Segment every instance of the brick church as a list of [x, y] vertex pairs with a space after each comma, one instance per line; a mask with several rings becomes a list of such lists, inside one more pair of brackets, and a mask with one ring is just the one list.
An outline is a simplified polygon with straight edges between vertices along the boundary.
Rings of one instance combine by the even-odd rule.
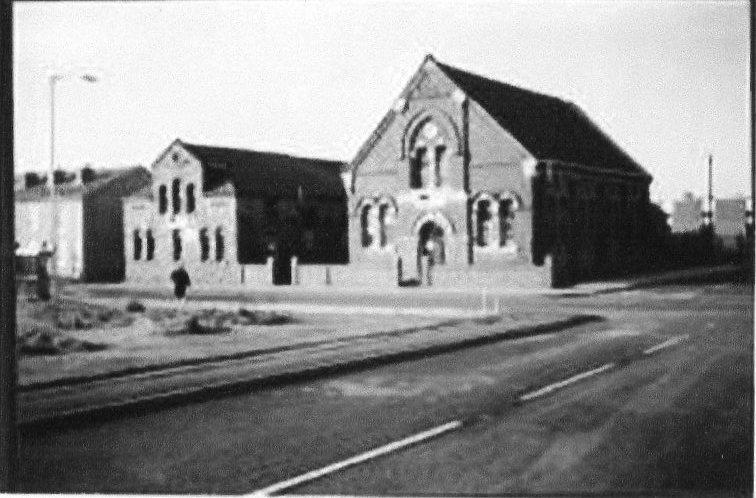
[[176, 140], [160, 154], [151, 167], [152, 181], [149, 186], [124, 200], [124, 224], [126, 275], [127, 281], [167, 285], [170, 272], [180, 264], [184, 266], [195, 284], [251, 285], [290, 284], [297, 264], [345, 264], [347, 260], [346, 195], [341, 175], [345, 165], [339, 162], [296, 157], [275, 153], [191, 144]]
[[189, 144], [176, 139], [152, 165], [152, 185], [124, 201], [127, 281], [167, 284], [169, 270], [182, 263], [197, 284], [381, 286], [556, 287], [596, 278], [608, 277], [644, 268], [653, 252], [640, 242], [655, 233], [653, 205], [649, 201], [650, 175], [606, 135], [575, 104], [493, 80], [440, 63], [429, 54], [350, 164], [280, 154]]
[[429, 54], [352, 162], [349, 198], [349, 270], [343, 279], [372, 285], [504, 286], [509, 287], [560, 286], [643, 268], [645, 255], [639, 240], [643, 237], [649, 215], [649, 185], [652, 177], [605, 134], [575, 104], [479, 76], [438, 62]]

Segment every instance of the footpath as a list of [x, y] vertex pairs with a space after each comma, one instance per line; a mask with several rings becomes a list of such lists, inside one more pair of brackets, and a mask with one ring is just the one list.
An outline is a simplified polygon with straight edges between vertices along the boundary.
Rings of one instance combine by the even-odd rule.
[[[361, 301], [373, 302], [378, 299], [411, 303], [417, 297], [425, 298], [437, 296], [485, 296], [489, 297], [524, 296], [561, 296], [610, 293], [659, 285], [681, 284], [697, 282], [727, 280], [744, 271], [738, 265], [723, 265], [711, 267], [701, 267], [652, 273], [604, 281], [582, 283], [568, 288], [554, 289], [550, 288], [468, 287], [419, 287], [411, 288], [364, 286], [309, 286], [289, 285], [279, 286], [267, 285], [254, 287], [250, 286], [208, 285], [201, 288], [190, 288], [187, 295], [190, 300], [223, 300], [256, 301], [262, 304], [283, 303], [296, 310], [302, 304], [310, 305], [315, 312], [321, 308], [323, 313], [344, 309], [344, 305], [351, 307]], [[167, 281], [163, 284], [141, 284], [127, 283], [105, 284], [85, 284], [82, 289], [91, 296], [165, 299], [173, 296], [172, 285]], [[381, 307], [371, 306], [374, 311], [381, 312]], [[396, 305], [385, 306], [394, 312]], [[426, 311], [421, 308], [418, 313]]]
[[457, 320], [447, 320], [431, 325], [387, 331], [377, 334], [357, 335], [269, 350], [261, 350], [237, 357], [206, 358], [198, 361], [127, 371], [76, 379], [58, 383], [53, 382], [21, 387], [18, 394], [18, 423], [28, 430], [84, 424], [115, 417], [143, 413], [151, 409], [183, 403], [199, 401], [349, 371], [373, 367], [397, 361], [412, 359], [524, 336], [547, 333], [598, 320], [596, 316], [553, 313], [520, 315], [514, 319], [495, 316], [463, 317]]

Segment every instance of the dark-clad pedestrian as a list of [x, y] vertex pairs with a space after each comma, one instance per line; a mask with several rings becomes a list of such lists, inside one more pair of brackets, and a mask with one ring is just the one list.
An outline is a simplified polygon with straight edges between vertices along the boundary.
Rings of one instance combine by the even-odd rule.
[[51, 280], [47, 266], [52, 257], [53, 253], [48, 246], [46, 241], [43, 241], [42, 246], [37, 255], [35, 263], [36, 277], [36, 290], [37, 298], [43, 301], [48, 301], [51, 297]]
[[186, 290], [192, 285], [188, 274], [182, 263], [169, 275], [174, 285], [174, 294], [176, 298], [180, 300], [182, 304], [185, 302]]

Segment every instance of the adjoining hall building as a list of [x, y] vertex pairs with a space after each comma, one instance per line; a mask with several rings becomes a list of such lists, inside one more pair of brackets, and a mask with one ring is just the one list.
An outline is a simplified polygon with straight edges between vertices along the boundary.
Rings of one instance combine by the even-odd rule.
[[[85, 167], [73, 172], [57, 170], [54, 175], [55, 199], [51, 198], [46, 177], [30, 172], [17, 178], [14, 186], [16, 251], [17, 256], [33, 258], [43, 249], [54, 250], [50, 267], [58, 277], [91, 281], [123, 281], [125, 271], [122, 199], [140, 190], [150, 183], [149, 171], [140, 166], [123, 168], [99, 169]], [[54, 222], [57, 226], [55, 230], [50, 230]]]
[[650, 175], [606, 135], [575, 104], [493, 80], [438, 62], [429, 54], [352, 162], [349, 202], [349, 271], [343, 277], [348, 282], [376, 285], [419, 284], [491, 286], [559, 286], [642, 267], [645, 260], [642, 241], [648, 220]]
[[161, 153], [151, 167], [152, 184], [124, 201], [124, 237], [129, 241], [126, 245], [126, 279], [132, 282], [169, 283], [170, 270], [183, 263], [193, 284], [234, 284], [255, 285], [291, 283], [297, 264], [345, 264], [348, 257], [346, 230], [346, 195], [341, 174], [346, 164], [340, 162], [296, 157], [275, 153], [191, 144], [177, 139]]

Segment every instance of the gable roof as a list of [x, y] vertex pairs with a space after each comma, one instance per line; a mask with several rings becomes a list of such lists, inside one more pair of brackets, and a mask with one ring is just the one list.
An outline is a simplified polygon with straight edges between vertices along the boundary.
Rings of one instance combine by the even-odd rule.
[[[134, 174], [149, 179], [149, 172], [141, 166], [132, 166], [116, 168], [100, 168], [92, 170], [94, 175], [91, 181], [81, 182], [73, 173], [63, 182], [55, 185], [55, 192], [57, 196], [65, 198], [78, 198], [98, 194], [106, 188], [110, 189], [114, 187], [118, 190], [119, 183], [123, 183], [126, 190], [135, 190], [142, 187], [144, 182], [137, 182], [133, 189], [130, 187], [134, 182]], [[49, 196], [50, 192], [46, 182], [28, 188], [24, 186], [23, 175], [19, 175], [14, 192], [14, 199], [19, 202], [34, 201], [45, 199]]]
[[[650, 175], [597, 126], [588, 117], [578, 106], [573, 103], [497, 81], [439, 62], [429, 53], [400, 95], [405, 98], [420, 80], [426, 65], [432, 63], [468, 97], [477, 103], [503, 128], [519, 142], [538, 160], [555, 160], [645, 177], [650, 180]], [[352, 168], [361, 163], [375, 144], [383, 135], [399, 113], [391, 108], [357, 153], [352, 162]]]
[[574, 103], [490, 79], [436, 61], [436, 65], [464, 92], [482, 107], [506, 130], [511, 134], [532, 154], [539, 160], [555, 160], [608, 169], [616, 169], [626, 173], [649, 176], [647, 172], [590, 120], [586, 114]]
[[279, 153], [263, 152], [241, 149], [191, 144], [181, 141], [181, 145], [202, 163], [204, 174], [203, 191], [208, 192], [220, 192], [228, 190], [224, 185], [230, 182], [237, 197], [275, 197], [296, 198], [301, 188], [302, 195], [320, 197], [343, 198], [345, 194], [340, 174], [345, 163], [337, 161], [297, 157]]

